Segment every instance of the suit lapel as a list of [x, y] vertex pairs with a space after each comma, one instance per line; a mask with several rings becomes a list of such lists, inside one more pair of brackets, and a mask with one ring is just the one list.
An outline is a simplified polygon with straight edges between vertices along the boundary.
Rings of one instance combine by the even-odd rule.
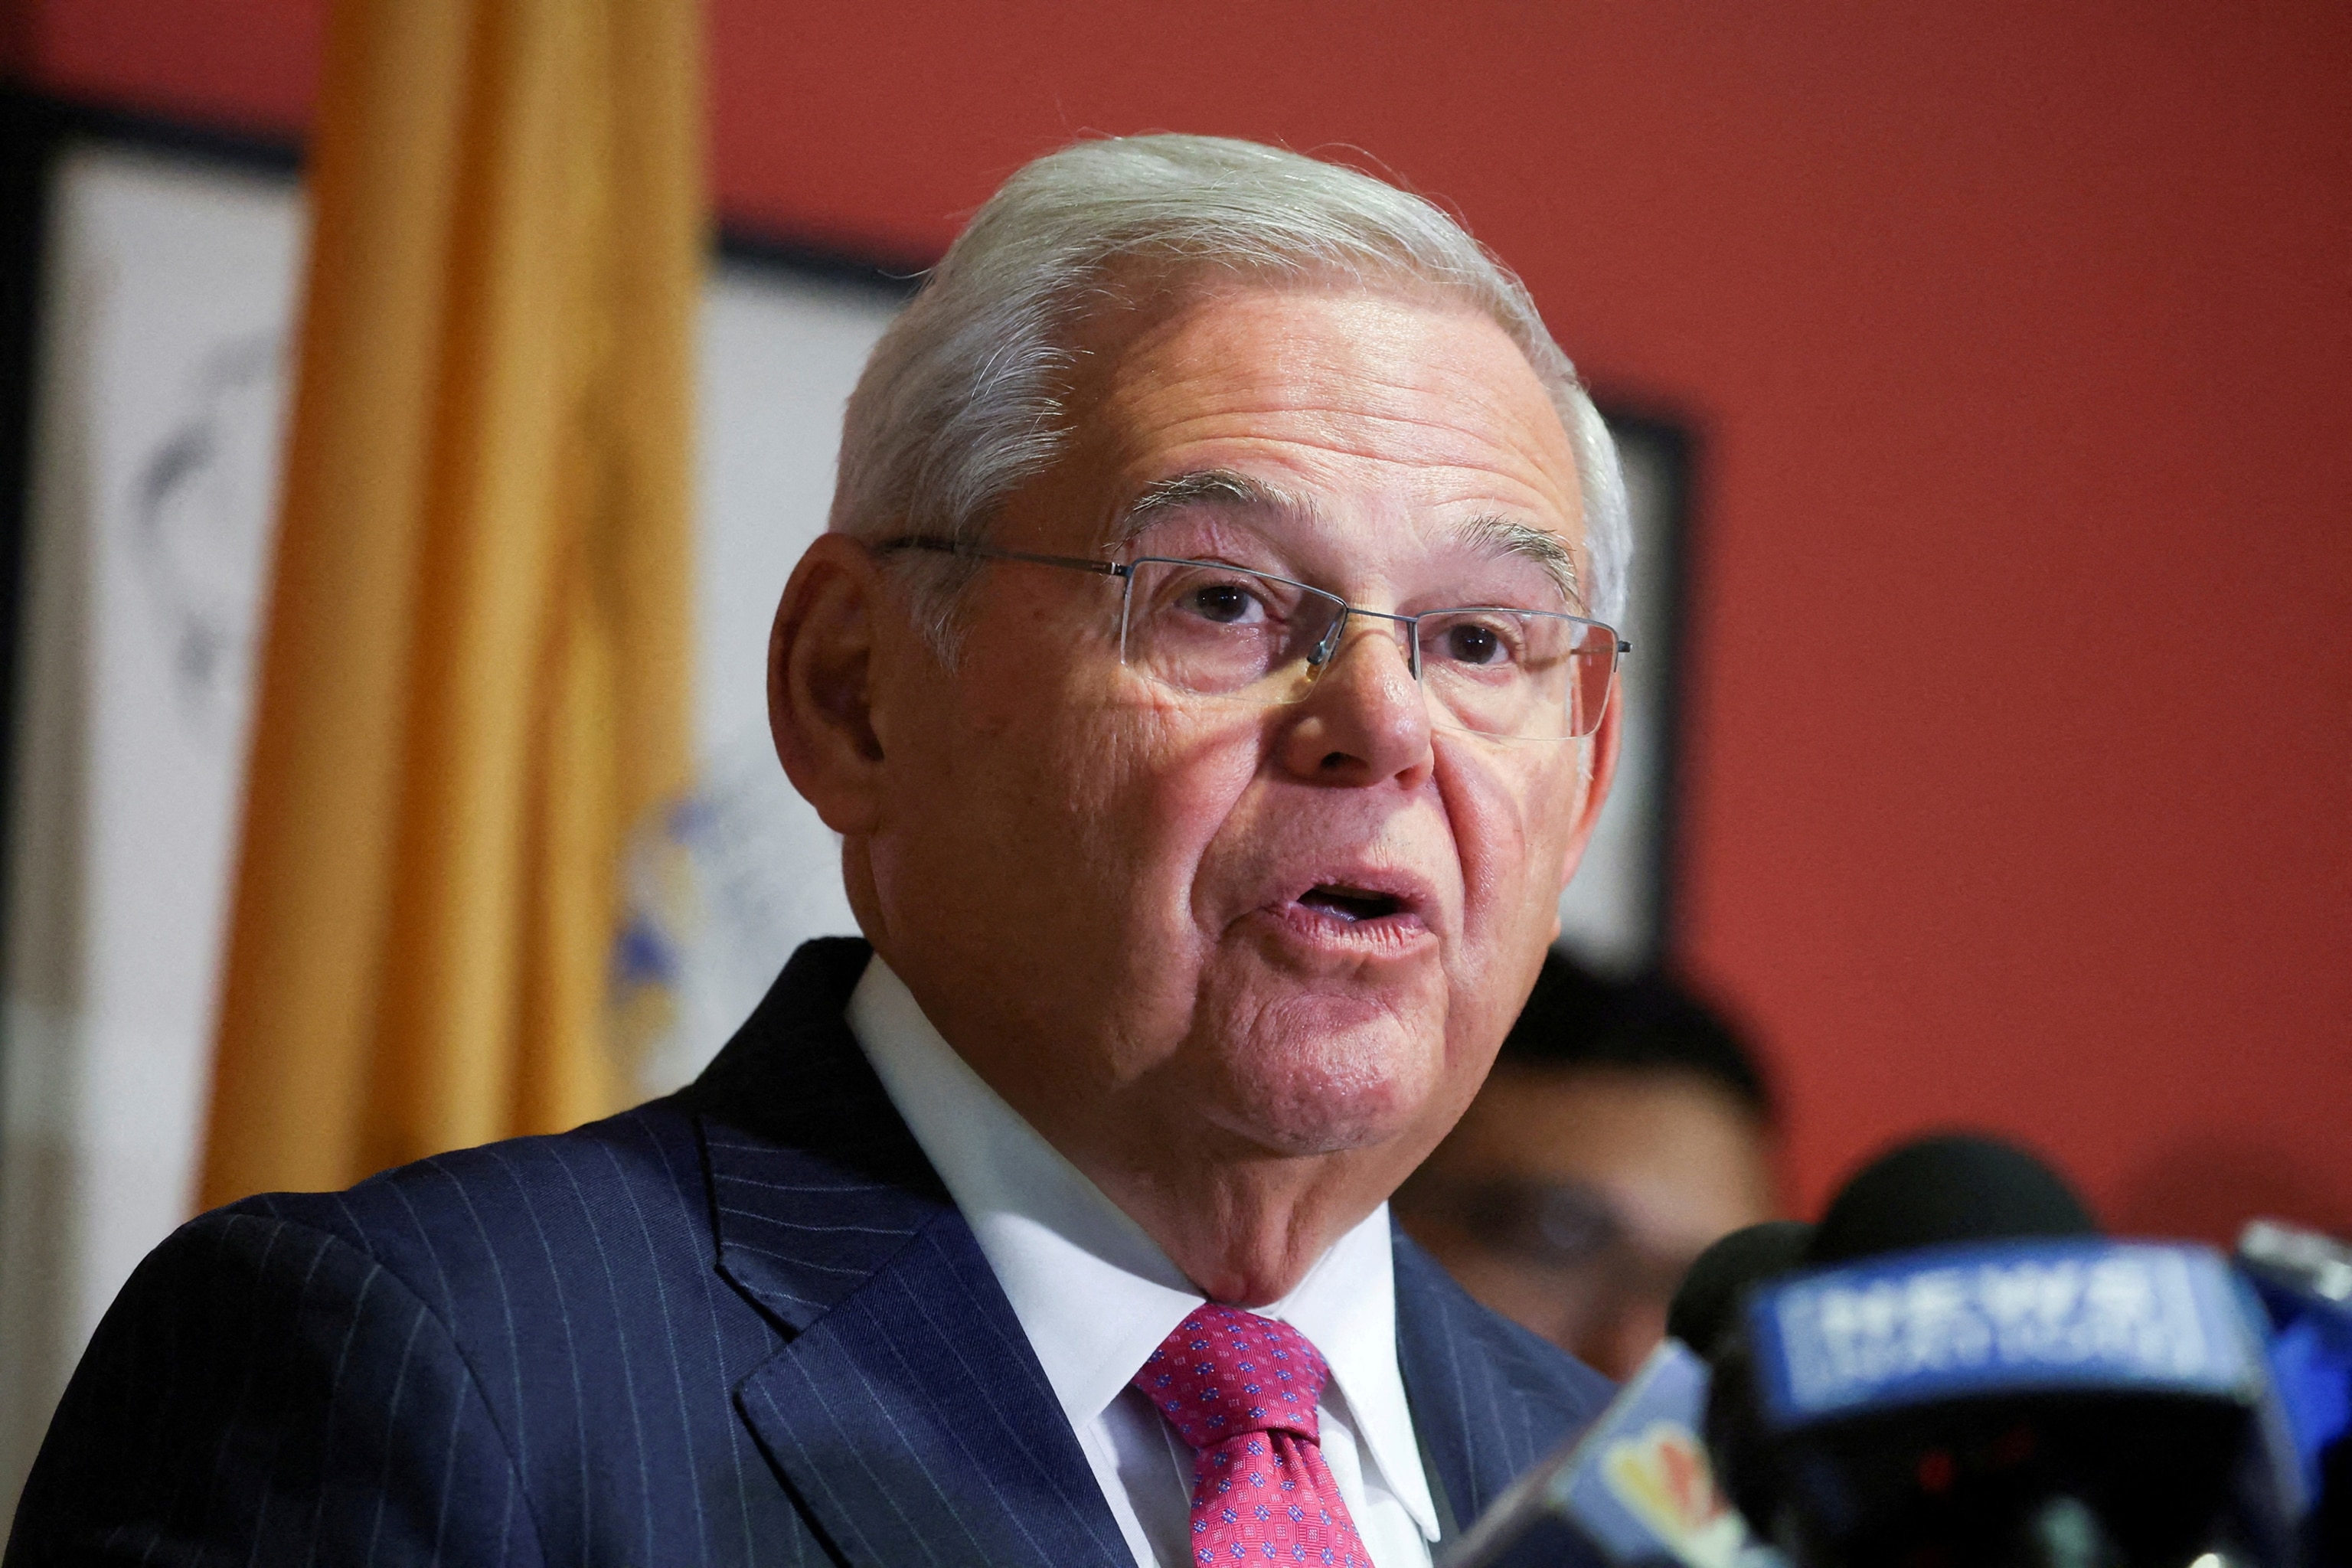
[[1394, 1243], [1399, 1358], [1413, 1422], [1459, 1528], [1465, 1530], [1518, 1476], [1540, 1459], [1553, 1435], [1545, 1433], [1499, 1364], [1491, 1325], [1484, 1313], [1423, 1250], [1397, 1231]]
[[682, 1098], [702, 1128], [720, 1274], [792, 1338], [736, 1389], [737, 1406], [779, 1472], [846, 1563], [884, 1565], [1013, 1563], [1129, 1563], [1129, 1551], [1021, 1326], [977, 1243], [856, 1046], [842, 1013], [871, 952], [863, 942], [835, 940], [803, 945], [745, 1027]]
[[863, 1056], [842, 1014], [871, 952], [863, 942], [828, 938], [803, 945], [743, 1027], [680, 1100], [698, 1116], [721, 1275], [788, 1332], [803, 1331], [904, 1247], [914, 1235], [953, 1205]]
[[1129, 1551], [1028, 1343], [968, 1227], [950, 1210], [741, 1385], [738, 1404], [761, 1442], [847, 1563], [877, 1564], [1051, 1563], [1126, 1564]]

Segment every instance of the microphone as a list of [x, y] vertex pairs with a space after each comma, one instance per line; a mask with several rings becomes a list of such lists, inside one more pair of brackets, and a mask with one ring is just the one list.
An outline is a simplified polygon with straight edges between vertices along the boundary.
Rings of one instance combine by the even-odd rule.
[[1819, 1266], [1941, 1244], [2023, 1238], [2096, 1236], [2100, 1227], [2064, 1180], [2036, 1156], [2010, 1143], [1963, 1132], [1924, 1137], [1883, 1154], [1851, 1178], [1825, 1212], [1808, 1250], [1807, 1261]]
[[1716, 1488], [1696, 1427], [1706, 1405], [1709, 1368], [1685, 1346], [1670, 1337], [1654, 1351], [1592, 1426], [1517, 1481], [1480, 1517], [1444, 1561], [1444, 1568], [1538, 1568], [1600, 1558], [1630, 1568], [1683, 1564], [1689, 1568], [1780, 1568], [1779, 1555], [1756, 1542], [1739, 1515], [1725, 1504]]
[[1444, 1561], [1444, 1568], [1528, 1568], [1589, 1559], [1593, 1552], [1623, 1568], [1679, 1564], [1688, 1568], [1782, 1568], [1779, 1555], [1755, 1540], [1738, 1513], [1724, 1504], [1697, 1432], [1707, 1400], [1710, 1369], [1689, 1347], [1713, 1342], [1746, 1289], [1796, 1264], [1812, 1227], [1794, 1222], [1766, 1222], [1722, 1237], [1694, 1261], [1669, 1310], [1668, 1334], [1597, 1420], [1518, 1481], [1486, 1511]]
[[1757, 1223], [1720, 1237], [1694, 1260], [1669, 1305], [1666, 1334], [1705, 1356], [1736, 1322], [1738, 1307], [1748, 1289], [1800, 1266], [1805, 1259], [1816, 1227], [1801, 1221], [1784, 1220]]
[[2234, 1258], [2262, 1302], [2273, 1331], [2268, 1349], [2269, 1366], [2295, 1476], [2305, 1495], [2315, 1500], [2302, 1531], [2305, 1557], [2315, 1568], [2352, 1568], [2352, 1247], [2314, 1231], [2259, 1218], [2244, 1226]]
[[1948, 1134], [1900, 1147], [1851, 1180], [1816, 1228], [1800, 1270], [1749, 1291], [1718, 1349], [1706, 1428], [1718, 1479], [1755, 1529], [1808, 1568], [1884, 1563], [1998, 1564], [2005, 1568], [2137, 1568], [2271, 1543], [2240, 1506], [2267, 1385], [2259, 1331], [2228, 1263], [2207, 1247], [2107, 1241], [2063, 1180], [2026, 1152], [1987, 1139]]

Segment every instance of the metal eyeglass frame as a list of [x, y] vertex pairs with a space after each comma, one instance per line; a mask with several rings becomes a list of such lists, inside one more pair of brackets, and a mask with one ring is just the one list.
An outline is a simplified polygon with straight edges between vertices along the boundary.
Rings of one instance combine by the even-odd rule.
[[[919, 550], [973, 559], [1008, 561], [1078, 571], [1122, 581], [1122, 650], [1124, 647], [1135, 565], [1150, 564], [1238, 571], [1298, 590], [1338, 605], [1339, 614], [1308, 657], [1308, 668], [1318, 674], [1337, 654], [1351, 616], [1386, 620], [1416, 631], [1419, 620], [1483, 609], [1568, 621], [1598, 628], [1612, 639], [1611, 677], [1633, 645], [1605, 622], [1572, 614], [1501, 606], [1449, 606], [1412, 615], [1371, 610], [1351, 605], [1339, 595], [1300, 581], [1224, 563], [1185, 558], [1144, 556], [1129, 563], [1105, 562], [1087, 558], [1031, 552], [929, 535], [904, 535], [879, 542], [871, 548], [881, 553]], [[1411, 673], [1417, 684], [1422, 680], [1422, 656], [1417, 634], [1405, 637]], [[1591, 728], [1581, 736], [1542, 737], [1496, 736], [1500, 739], [1581, 739], [1596, 731], [1606, 712], [1610, 694], [1605, 690]]]

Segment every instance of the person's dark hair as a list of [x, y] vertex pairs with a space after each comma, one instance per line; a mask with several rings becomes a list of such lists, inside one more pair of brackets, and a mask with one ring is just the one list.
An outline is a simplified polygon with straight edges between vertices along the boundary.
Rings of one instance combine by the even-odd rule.
[[1767, 1122], [1775, 1116], [1771, 1089], [1732, 1025], [1683, 985], [1661, 973], [1648, 972], [1625, 979], [1606, 978], [1556, 950], [1549, 953], [1528, 1002], [1501, 1047], [1496, 1064], [1557, 1071], [1590, 1068], [1695, 1074], [1720, 1086]]

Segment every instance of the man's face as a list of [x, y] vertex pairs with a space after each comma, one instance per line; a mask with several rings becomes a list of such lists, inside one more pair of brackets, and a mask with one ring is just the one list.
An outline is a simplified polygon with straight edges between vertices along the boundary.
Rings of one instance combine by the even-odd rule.
[[[1033, 1121], [1067, 1130], [1114, 1120], [1243, 1157], [1329, 1153], [1394, 1143], [1409, 1165], [1465, 1105], [1534, 979], [1612, 741], [1498, 740], [1439, 727], [1387, 624], [1350, 620], [1342, 650], [1298, 703], [1269, 707], [1179, 690], [1119, 660], [1119, 582], [1038, 565], [990, 562], [968, 590], [959, 660], [943, 670], [907, 637], [878, 652], [875, 729], [888, 782], [868, 856], [884, 948], [943, 1030]], [[1381, 292], [1232, 285], [1121, 319], [1084, 342], [1067, 456], [1007, 501], [991, 535], [1002, 548], [1126, 561], [1141, 555], [1213, 560], [1301, 580], [1380, 611], [1494, 605], [1572, 610], [1539, 549], [1544, 538], [1581, 553], [1581, 510], [1570, 443], [1533, 371], [1500, 330], [1481, 315]]]

